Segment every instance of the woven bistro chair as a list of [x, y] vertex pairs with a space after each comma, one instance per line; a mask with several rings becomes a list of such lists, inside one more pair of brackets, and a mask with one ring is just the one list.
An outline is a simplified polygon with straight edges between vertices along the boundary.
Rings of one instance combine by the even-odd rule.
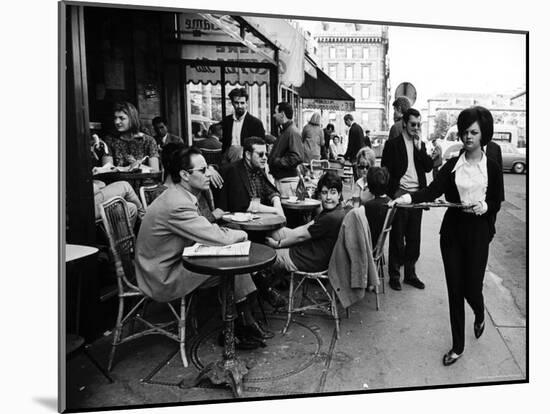
[[221, 148], [217, 149], [201, 148], [201, 152], [205, 159], [208, 165], [214, 165], [219, 167], [221, 165], [222, 157], [222, 152]]
[[[337, 306], [337, 298], [328, 278], [328, 270], [320, 272], [307, 272], [299, 271], [291, 272], [290, 277], [290, 282], [288, 302], [287, 320], [282, 332], [284, 334], [286, 333], [290, 324], [293, 313], [301, 313], [312, 310], [320, 311], [329, 315], [334, 319], [338, 340], [340, 331], [339, 326], [339, 318]], [[317, 285], [321, 288], [322, 295], [322, 299], [314, 298], [309, 292], [307, 280], [315, 281]], [[300, 306], [296, 306], [295, 297], [301, 286], [302, 294]]]
[[[373, 251], [373, 256], [377, 269], [379, 278], [381, 282], [382, 288], [382, 293], [386, 294], [385, 293], [384, 278], [385, 278], [384, 269], [385, 262], [384, 251], [384, 247], [387, 237], [391, 230], [394, 217], [397, 210], [397, 208], [395, 205], [387, 210], [381, 232], [379, 236], [376, 244]], [[376, 302], [377, 310], [379, 309], [378, 294], [378, 287], [376, 287]]]
[[139, 188], [140, 199], [142, 203], [144, 210], [159, 196], [168, 188], [162, 184], [157, 184], [150, 186], [143, 186]]
[[[181, 358], [184, 367], [188, 366], [185, 349], [186, 303], [185, 297], [181, 298], [180, 306], [177, 311], [171, 303], [166, 303], [174, 320], [168, 322], [156, 323], [146, 320], [141, 311], [146, 303], [153, 300], [145, 295], [139, 288], [136, 281], [134, 263], [135, 237], [129, 219], [129, 215], [126, 202], [123, 198], [117, 196], [101, 204], [100, 211], [109, 241], [110, 249], [115, 265], [117, 280], [119, 304], [116, 324], [114, 329], [112, 345], [107, 370], [111, 371], [117, 347], [122, 344], [151, 334], [158, 334], [163, 335], [179, 343]], [[140, 322], [145, 326], [143, 330], [136, 333], [132, 329], [130, 333], [124, 336], [124, 329], [127, 323], [136, 321]], [[167, 329], [176, 326], [177, 333], [173, 333]], [[130, 309], [126, 311], [126, 302], [130, 302]]]

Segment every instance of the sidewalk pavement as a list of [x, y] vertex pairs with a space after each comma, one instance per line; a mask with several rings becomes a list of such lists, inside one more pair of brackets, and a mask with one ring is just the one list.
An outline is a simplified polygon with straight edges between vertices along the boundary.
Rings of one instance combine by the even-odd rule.
[[[368, 293], [363, 301], [351, 306], [349, 319], [342, 313], [340, 338], [336, 340], [334, 323], [329, 317], [317, 315], [296, 316], [286, 336], [280, 334], [286, 315], [269, 313], [269, 328], [277, 333], [267, 346], [253, 351], [239, 351], [238, 356], [248, 362], [249, 371], [244, 384], [244, 398], [252, 398], [310, 393], [360, 391], [472, 383], [487, 383], [526, 380], [526, 338], [525, 321], [509, 293], [492, 270], [494, 258], [490, 255], [484, 288], [487, 312], [485, 333], [477, 341], [473, 334], [473, 314], [466, 304], [466, 346], [464, 356], [451, 367], [444, 367], [441, 362], [443, 354], [451, 348], [451, 340], [446, 289], [439, 247], [439, 229], [444, 209], [435, 208], [424, 212], [421, 255], [416, 272], [426, 285], [425, 291], [404, 284], [401, 292], [394, 291], [386, 284], [385, 294], [380, 294], [380, 310], [376, 311], [374, 293]], [[175, 343], [163, 337], [153, 336], [120, 347], [112, 373], [115, 383], [110, 385], [83, 357], [76, 357], [68, 365], [68, 408], [88, 408], [233, 399], [229, 388], [214, 386], [206, 382], [197, 387], [187, 388], [202, 366], [221, 357], [221, 349], [215, 343], [219, 321], [214, 317], [200, 328], [199, 334], [188, 340], [187, 349], [190, 367], [183, 368]], [[95, 342], [89, 351], [101, 361], [107, 361], [110, 335]], [[184, 388], [176, 386], [183, 380]]]

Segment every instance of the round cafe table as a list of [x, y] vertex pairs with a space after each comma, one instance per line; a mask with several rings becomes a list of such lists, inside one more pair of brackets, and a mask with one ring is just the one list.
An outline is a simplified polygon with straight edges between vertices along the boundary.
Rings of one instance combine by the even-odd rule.
[[234, 281], [235, 275], [251, 273], [261, 270], [269, 266], [275, 261], [276, 255], [275, 250], [267, 246], [251, 242], [249, 256], [233, 256], [183, 257], [182, 262], [184, 267], [189, 270], [201, 274], [222, 276], [222, 288], [226, 304], [223, 315], [224, 327], [224, 350], [222, 360], [208, 364], [199, 374], [195, 381], [194, 387], [206, 378], [215, 384], [227, 384], [231, 387], [235, 397], [242, 397], [242, 381], [248, 370], [245, 363], [239, 360], [235, 354], [234, 331], [234, 321], [237, 317], [235, 305], [234, 290]]
[[308, 198], [302, 201], [298, 201], [292, 202], [288, 199], [281, 199], [281, 203], [283, 207], [291, 210], [308, 211], [312, 211], [321, 205], [321, 201], [319, 200]]
[[298, 201], [292, 202], [288, 199], [282, 199], [281, 203], [284, 209], [294, 211], [298, 213], [297, 217], [298, 225], [304, 224], [311, 221], [313, 212], [321, 205], [321, 201], [319, 200], [308, 198], [302, 201]]
[[237, 221], [232, 218], [232, 214], [224, 215], [221, 220], [230, 225], [228, 227], [239, 229], [248, 232], [264, 232], [276, 230], [282, 227], [286, 224], [286, 218], [277, 214], [267, 213], [252, 213], [252, 219], [247, 221]]

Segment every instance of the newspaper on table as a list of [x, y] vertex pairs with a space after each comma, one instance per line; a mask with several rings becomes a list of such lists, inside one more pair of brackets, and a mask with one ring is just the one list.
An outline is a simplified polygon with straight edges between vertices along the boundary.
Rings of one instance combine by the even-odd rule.
[[185, 248], [182, 255], [186, 257], [201, 256], [247, 256], [249, 253], [251, 242], [249, 241], [241, 242], [223, 246], [210, 246], [198, 243], [196, 243], [193, 245]]

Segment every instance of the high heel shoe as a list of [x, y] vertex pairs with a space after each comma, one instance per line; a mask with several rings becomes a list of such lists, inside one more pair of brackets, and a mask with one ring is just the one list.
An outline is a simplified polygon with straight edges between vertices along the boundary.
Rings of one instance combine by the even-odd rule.
[[443, 357], [443, 364], [444, 366], [448, 366], [453, 364], [463, 355], [461, 354], [456, 354], [454, 351], [450, 350], [450, 351], [446, 353]]
[[480, 324], [474, 323], [474, 334], [476, 339], [477, 339], [483, 334], [485, 326], [485, 321], [482, 321]]

